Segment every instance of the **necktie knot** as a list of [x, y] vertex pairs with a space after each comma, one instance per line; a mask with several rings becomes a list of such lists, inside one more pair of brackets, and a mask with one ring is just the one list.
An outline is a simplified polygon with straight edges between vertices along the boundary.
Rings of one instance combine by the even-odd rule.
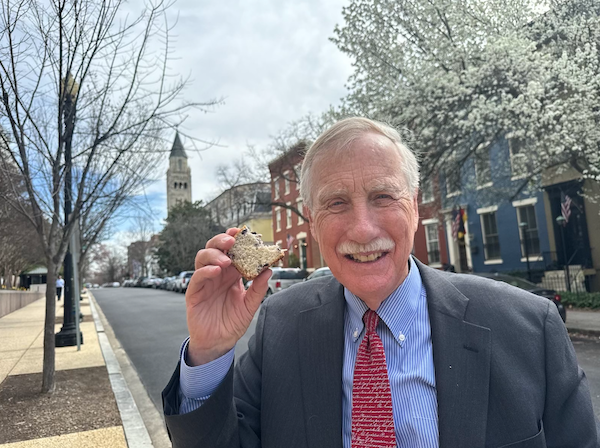
[[378, 314], [374, 311], [370, 309], [365, 312], [365, 313], [363, 317], [363, 321], [365, 325], [367, 334], [375, 332], [379, 319], [379, 318]]

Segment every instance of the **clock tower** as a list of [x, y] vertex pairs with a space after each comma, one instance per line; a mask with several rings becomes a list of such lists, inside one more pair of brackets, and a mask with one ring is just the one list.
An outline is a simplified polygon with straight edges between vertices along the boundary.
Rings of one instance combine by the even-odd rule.
[[175, 139], [171, 151], [169, 159], [169, 167], [167, 171], [167, 207], [169, 211], [176, 205], [185, 201], [191, 202], [191, 171], [188, 165], [188, 161], [187, 156], [182, 144], [178, 133], [176, 133]]

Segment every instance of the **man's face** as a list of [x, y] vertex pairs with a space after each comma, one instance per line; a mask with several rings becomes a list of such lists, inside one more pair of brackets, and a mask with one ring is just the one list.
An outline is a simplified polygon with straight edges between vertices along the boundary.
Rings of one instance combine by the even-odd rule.
[[313, 211], [309, 213], [312, 233], [319, 244], [322, 255], [336, 278], [347, 288], [374, 309], [401, 284], [408, 274], [408, 262], [418, 221], [418, 211], [416, 197], [412, 199], [402, 172], [402, 159], [393, 143], [384, 136], [369, 133], [356, 140], [346, 151], [341, 152], [339, 156], [329, 155], [315, 161], [312, 187]]

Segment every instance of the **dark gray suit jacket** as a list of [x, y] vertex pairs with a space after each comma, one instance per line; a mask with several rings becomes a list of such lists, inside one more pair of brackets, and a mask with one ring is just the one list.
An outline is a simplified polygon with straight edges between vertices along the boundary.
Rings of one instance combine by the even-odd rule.
[[[593, 413], [589, 389], [584, 373], [578, 368], [576, 356], [554, 303], [501, 283], [473, 276], [443, 273], [417, 262], [427, 293], [436, 376], [440, 448], [510, 447], [514, 448], [565, 447], [580, 448], [599, 448], [600, 426]], [[261, 308], [255, 334], [246, 353], [229, 372], [225, 380], [203, 406], [190, 414], [178, 415], [179, 366], [163, 393], [166, 424], [175, 448], [191, 447], [342, 448], [342, 385], [344, 306], [343, 286], [330, 277], [296, 285], [267, 299]]]

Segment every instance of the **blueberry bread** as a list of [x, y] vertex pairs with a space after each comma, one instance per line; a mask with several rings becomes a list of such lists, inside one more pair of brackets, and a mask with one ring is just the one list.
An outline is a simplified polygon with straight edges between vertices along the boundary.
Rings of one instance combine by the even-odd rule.
[[254, 279], [265, 269], [273, 265], [284, 257], [285, 251], [281, 249], [276, 245], [265, 245], [261, 239], [261, 235], [250, 231], [249, 227], [243, 226], [241, 230], [235, 235], [235, 242], [232, 248], [228, 251], [228, 255], [232, 261], [233, 265], [245, 279], [250, 280]]

